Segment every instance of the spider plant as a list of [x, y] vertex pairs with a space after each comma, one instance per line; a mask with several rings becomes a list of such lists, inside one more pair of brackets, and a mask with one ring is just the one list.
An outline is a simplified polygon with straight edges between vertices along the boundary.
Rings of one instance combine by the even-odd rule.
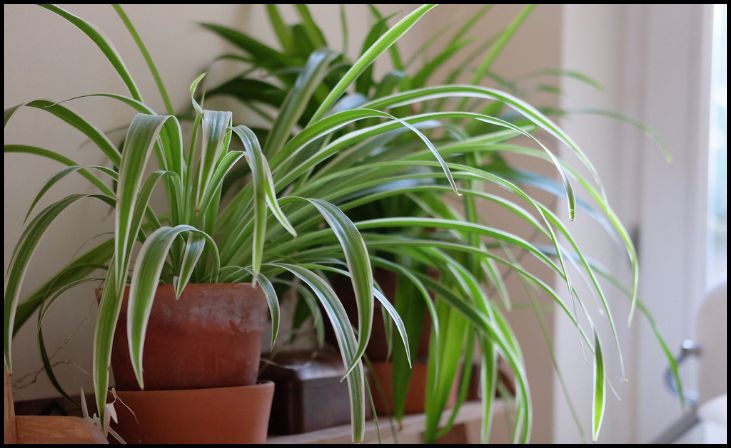
[[[541, 111], [507, 92], [477, 85], [528, 11], [529, 7], [492, 44], [471, 85], [449, 84], [427, 87], [428, 73], [408, 79], [397, 74], [374, 84], [371, 66], [388, 51], [395, 66], [401, 61], [395, 43], [435, 5], [419, 6], [389, 28], [381, 17], [354, 63], [330, 49], [305, 5], [296, 6], [302, 23], [286, 28], [274, 7], [268, 8], [285, 53], [238, 32], [208, 25], [256, 58], [282, 84], [273, 91], [252, 79], [235, 87], [276, 108], [269, 130], [234, 125], [231, 112], [206, 110], [196, 95], [202, 76], [191, 84], [193, 126], [186, 140], [160, 75], [136, 30], [120, 6], [114, 6], [146, 60], [168, 110], [160, 115], [147, 105], [117, 50], [93, 25], [59, 7], [43, 5], [88, 35], [112, 65], [130, 94], [101, 93], [85, 95], [124, 103], [137, 114], [130, 124], [121, 151], [89, 121], [67, 108], [68, 101], [32, 100], [5, 111], [5, 125], [20, 106], [47, 111], [84, 134], [108, 159], [106, 166], [81, 166], [57, 151], [20, 144], [5, 144], [5, 153], [26, 153], [53, 159], [66, 166], [43, 186], [28, 213], [62, 177], [78, 173], [99, 191], [68, 196], [37, 212], [27, 225], [13, 253], [5, 280], [4, 359], [7, 370], [12, 368], [12, 336], [37, 309], [42, 311], [67, 290], [105, 272], [94, 338], [93, 379], [99, 418], [107, 426], [110, 412], [106, 408], [112, 340], [126, 285], [130, 290], [128, 333], [130, 356], [141, 387], [145, 328], [158, 283], [172, 283], [179, 295], [188, 283], [253, 282], [263, 288], [271, 311], [273, 340], [278, 332], [279, 308], [275, 284], [294, 277], [309, 289], [323, 307], [338, 340], [350, 393], [353, 441], [362, 441], [367, 391], [362, 358], [370, 336], [375, 301], [396, 329], [407, 368], [416, 332], [408, 318], [419, 306], [433, 321], [426, 440], [433, 441], [443, 430], [440, 419], [461, 358], [468, 364], [476, 344], [482, 356], [483, 440], [489, 437], [498, 358], [503, 358], [517, 379], [514, 441], [529, 441], [532, 411], [523, 353], [499, 303], [510, 303], [499, 266], [518, 275], [526, 285], [544, 293], [575, 324], [577, 335], [592, 352], [595, 362], [592, 431], [596, 440], [604, 411], [606, 382], [602, 343], [573, 282], [577, 275], [592, 288], [613, 331], [615, 321], [598, 277], [610, 275], [581, 250], [562, 218], [523, 189], [533, 183], [565, 197], [569, 218], [586, 203], [575, 198], [576, 185], [594, 202], [590, 214], [619, 238], [634, 268], [628, 296], [634, 308], [646, 314], [637, 297], [637, 257], [629, 237], [607, 201], [592, 165], [579, 146]], [[115, 211], [114, 236], [77, 257], [40, 288], [21, 300], [20, 291], [24, 274], [43, 234], [62, 211], [82, 199], [96, 199]], [[476, 206], [483, 201], [497, 204], [540, 234], [548, 248], [478, 220]], [[549, 163], [559, 175], [559, 182], [505, 166], [500, 154], [518, 153]], [[350, 277], [358, 306], [358, 324], [354, 330], [328, 279], [328, 274]], [[409, 300], [393, 306], [374, 283], [373, 267], [396, 272]], [[353, 220], [355, 209], [390, 198], [412, 205], [404, 214]], [[568, 298], [522, 266], [517, 253], [526, 253], [555, 273], [568, 288]], [[551, 151], [545, 136], [570, 148], [594, 177], [589, 180]], [[160, 182], [166, 193], [167, 210], [153, 210], [148, 199]], [[444, 204], [449, 197], [463, 201], [464, 215]], [[506, 120], [494, 115], [503, 106], [522, 118]], [[159, 169], [146, 175], [146, 165], [154, 152]], [[306, 61], [299, 71], [291, 71], [294, 53]], [[499, 186], [504, 196], [482, 190], [485, 185]], [[439, 271], [439, 282], [425, 274], [426, 267]], [[228, 195], [222, 196], [225, 183], [232, 186]]]
[[[337, 109], [378, 108], [386, 104], [394, 116], [408, 120], [418, 110], [425, 120], [412, 123], [420, 132], [402, 128], [374, 138], [335, 156], [329, 163], [312, 169], [305, 179], [332, 179], [326, 186], [341, 188], [336, 176], [339, 169], [363, 178], [368, 167], [373, 169], [372, 181], [345, 191], [336, 199], [334, 191], [330, 197], [356, 221], [395, 223], [387, 227], [369, 226], [366, 237], [377, 266], [396, 273], [400, 280], [393, 300], [403, 320], [414, 353], [426, 311], [434, 323], [434, 350], [430, 351], [426, 438], [429, 442], [449, 429], [466, 394], [471, 372], [466, 368], [461, 379], [457, 366], [463, 353], [465, 366], [472, 362], [472, 346], [478, 341], [483, 351], [483, 395], [495, 392], [495, 355], [490, 337], [480, 339], [479, 328], [466, 329], [459, 321], [450, 326], [455, 308], [442, 305], [446, 294], [455, 293], [467, 302], [486, 301], [491, 309], [512, 308], [504, 277], [517, 272], [531, 296], [546, 285], [522, 266], [521, 260], [526, 251], [504, 241], [484, 243], [476, 233], [448, 225], [439, 234], [402, 223], [400, 219], [422, 217], [479, 225], [478, 201], [491, 201], [532, 221], [533, 233], [529, 245], [542, 238], [549, 246], [535, 246], [540, 252], [551, 257], [569, 288], [571, 301], [576, 297], [565, 265], [580, 266], [606, 311], [610, 308], [595, 274], [598, 266], [584, 255], [554, 212], [555, 201], [544, 205], [520, 188], [533, 187], [567, 199], [571, 218], [575, 203], [571, 184], [579, 182], [596, 204], [578, 200], [575, 204], [596, 219], [598, 224], [618, 236], [634, 267], [632, 303], [636, 303], [637, 266], [633, 246], [610, 207], [590, 162], [566, 136], [544, 126], [549, 115], [562, 117], [570, 112], [550, 107], [531, 107], [528, 114], [505, 99], [480, 101], [482, 83], [492, 83], [516, 97], [533, 93], [523, 84], [537, 79], [568, 77], [600, 89], [602, 85], [582, 73], [546, 68], [509, 81], [495, 73], [492, 66], [535, 7], [527, 4], [505, 28], [470, 47], [469, 32], [493, 5], [484, 5], [457, 27], [439, 29], [406, 59], [395, 42], [388, 50], [392, 69], [378, 80], [370, 66], [355, 80], [353, 92], [341, 99]], [[290, 137], [282, 128], [281, 110], [291, 110], [298, 98], [298, 126], [307, 126], [323, 97], [340, 83], [344, 72], [355, 66], [346, 53], [349, 35], [345, 10], [341, 6], [342, 50], [333, 49], [305, 4], [295, 6], [299, 23], [286, 24], [277, 5], [266, 5], [266, 11], [280, 48], [270, 47], [245, 32], [209, 23], [201, 24], [237, 47], [242, 53], [224, 54], [213, 60], [236, 60], [246, 67], [242, 73], [208, 91], [208, 97], [225, 96], [236, 98], [265, 124], [256, 130], [273, 150]], [[530, 149], [514, 140], [540, 128], [572, 147], [597, 183], [587, 181], [555, 156], [539, 141], [531, 142], [545, 152]], [[410, 371], [408, 353], [397, 345], [392, 351], [395, 417], [402, 418]], [[503, 155], [520, 154], [547, 160], [556, 167], [563, 185], [544, 175], [510, 166]], [[389, 18], [369, 4], [373, 24], [360, 46], [362, 59], [379, 37], [388, 29]], [[434, 246], [440, 255], [427, 254], [425, 248], [404, 248], [415, 240], [468, 244], [482, 253], [461, 253], [453, 246]], [[537, 220], [504, 198], [485, 193], [481, 185], [496, 183], [528, 204]], [[663, 143], [648, 127], [615, 112], [584, 108], [570, 113], [595, 113], [627, 122], [648, 133], [666, 151]], [[459, 400], [445, 426], [440, 420], [453, 382], [461, 381]], [[442, 159], [437, 158], [447, 180], [435, 178], [436, 162], [425, 160], [424, 135], [434, 145]], [[445, 193], [459, 181], [463, 195], [461, 211], [444, 204]], [[429, 88], [440, 68], [450, 62], [458, 61], [441, 86]], [[339, 137], [350, 132], [367, 132], [376, 122], [367, 118], [334, 135]], [[428, 268], [435, 269], [450, 287], [443, 291], [425, 276]], [[231, 172], [226, 188], [249, 175], [242, 170]], [[546, 81], [532, 90], [560, 94], [556, 86]], [[315, 62], [326, 53], [334, 55], [329, 71]], [[414, 297], [425, 298], [428, 290], [437, 296], [437, 307]], [[556, 234], [566, 239], [572, 250], [568, 252], [556, 242]], [[602, 412], [595, 407], [595, 437]], [[426, 56], [443, 35], [446, 43]], [[489, 416], [484, 423], [483, 438], [488, 438]], [[455, 267], [439, 258], [444, 250]], [[448, 84], [467, 78], [469, 86]], [[529, 414], [515, 420], [528, 426]], [[451, 178], [452, 162], [461, 172]], [[552, 290], [546, 294], [566, 306]], [[608, 322], [614, 332], [612, 313], [607, 312]], [[669, 355], [665, 344], [657, 333], [664, 354]], [[401, 174], [388, 178], [391, 168]], [[487, 295], [479, 290], [477, 284], [487, 287]], [[487, 417], [491, 405], [486, 397]], [[459, 278], [469, 272], [470, 280]], [[499, 265], [509, 268], [501, 273]]]

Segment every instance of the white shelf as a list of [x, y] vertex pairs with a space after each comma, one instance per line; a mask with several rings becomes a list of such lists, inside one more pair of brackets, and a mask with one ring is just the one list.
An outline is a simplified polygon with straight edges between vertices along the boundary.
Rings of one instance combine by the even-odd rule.
[[[380, 428], [380, 441], [384, 443], [421, 443], [425, 417], [423, 413], [404, 416], [402, 428], [396, 430], [396, 437], [392, 434], [391, 427], [387, 418], [383, 417], [378, 419], [378, 429], [374, 421], [366, 422], [364, 443], [379, 443], [379, 437], [378, 431]], [[453, 428], [440, 442], [463, 443], [478, 443], [480, 424], [482, 416], [481, 403], [477, 401], [463, 403]], [[271, 444], [320, 444], [351, 443], [351, 426], [348, 424], [302, 434], [270, 437], [267, 442]], [[502, 401], [496, 401], [494, 410], [495, 414], [501, 414], [504, 407]], [[442, 422], [446, 421], [451, 410], [447, 410], [443, 416]]]

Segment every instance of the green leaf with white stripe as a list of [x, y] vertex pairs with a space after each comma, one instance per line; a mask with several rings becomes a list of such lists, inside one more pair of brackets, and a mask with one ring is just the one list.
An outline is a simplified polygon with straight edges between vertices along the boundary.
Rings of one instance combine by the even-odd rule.
[[201, 126], [201, 150], [196, 191], [196, 200], [195, 215], [202, 214], [202, 205], [204, 195], [216, 168], [216, 164], [228, 149], [225, 142], [230, 131], [232, 116], [231, 112], [227, 112], [203, 110]]
[[181, 268], [175, 283], [175, 289], [176, 299], [180, 299], [183, 292], [189, 281], [194, 269], [198, 262], [202, 254], [205, 247], [206, 241], [201, 235], [195, 233], [191, 233], [188, 238], [184, 248], [183, 256], [181, 264]]
[[105, 269], [112, 256], [114, 244], [113, 239], [107, 239], [79, 256], [30, 294], [17, 307], [14, 323], [13, 335], [15, 335], [23, 325], [44, 302], [57, 291], [70, 284], [85, 278], [97, 269]]
[[[380, 304], [383, 309], [385, 317], [389, 323], [387, 327], [393, 322], [401, 339], [405, 351], [407, 355], [408, 365], [411, 369], [411, 360], [409, 340], [405, 325], [398, 312], [388, 299], [378, 288], [374, 288], [374, 297]], [[307, 263], [302, 266], [312, 269], [334, 272], [352, 279], [350, 272], [322, 264], [313, 264]], [[337, 259], [338, 264], [342, 263]]]
[[139, 34], [129, 18], [120, 5], [114, 3], [113, 7], [132, 36], [152, 75], [165, 106], [167, 114], [174, 114], [173, 107], [167, 91], [155, 64]]
[[[258, 276], [258, 284], [264, 293], [270, 311], [270, 315], [272, 322], [272, 329], [270, 343], [270, 347], [274, 348], [279, 332], [280, 324], [280, 309], [278, 296], [274, 287], [270, 280], [265, 276], [260, 273]], [[252, 275], [254, 275], [254, 271], [248, 267], [244, 269]]]
[[296, 236], [295, 231], [280, 208], [275, 193], [272, 177], [266, 159], [263, 154], [255, 134], [246, 126], [240, 125], [231, 130], [240, 139], [246, 150], [246, 158], [251, 169], [254, 194], [254, 215], [252, 251], [252, 265], [254, 272], [254, 284], [261, 267], [266, 229], [266, 209], [268, 204], [274, 215], [286, 230]]
[[335, 293], [326, 281], [311, 271], [296, 265], [286, 264], [272, 264], [272, 266], [279, 267], [287, 270], [308, 285], [322, 304], [331, 323], [336, 337], [344, 365], [355, 365], [346, 376], [350, 396], [352, 441], [356, 442], [363, 442], [365, 421], [365, 388], [367, 387], [362, 362], [357, 355], [357, 346], [356, 339], [344, 308], [338, 299]]
[[312, 204], [323, 217], [335, 235], [341, 246], [351, 278], [358, 311], [358, 346], [354, 357], [347, 366], [346, 373], [350, 372], [357, 364], [364, 353], [371, 333], [373, 317], [373, 299], [375, 292], [373, 281], [373, 275], [367, 248], [361, 234], [353, 223], [341, 210], [331, 203], [317, 199], [305, 198], [300, 198]]
[[230, 151], [224, 155], [216, 165], [212, 175], [205, 187], [201, 202], [200, 209], [201, 213], [205, 213], [213, 203], [216, 194], [219, 193], [225, 177], [239, 160], [244, 156], [244, 152], [240, 151]]
[[253, 181], [255, 192], [261, 190], [268, 206], [272, 213], [286, 231], [294, 236], [298, 235], [282, 211], [277, 198], [272, 175], [267, 160], [262, 151], [254, 132], [246, 126], [241, 125], [234, 128], [233, 131], [240, 139], [246, 150], [247, 160], [255, 178]]
[[50, 225], [60, 213], [80, 199], [88, 197], [95, 197], [111, 205], [115, 204], [113, 198], [100, 195], [94, 195], [72, 194], [50, 205], [41, 211], [28, 225], [23, 232], [14, 250], [10, 260], [5, 281], [4, 296], [4, 362], [8, 372], [12, 373], [12, 345], [14, 323], [21, 287], [30, 261], [35, 249]]
[[598, 439], [599, 433], [603, 419], [605, 408], [606, 382], [604, 367], [604, 362], [600, 342], [598, 337], [595, 333], [594, 356], [594, 390], [592, 410], [592, 438], [595, 443]]
[[19, 107], [29, 107], [41, 110], [50, 113], [75, 128], [96, 144], [96, 145], [110, 160], [115, 165], [119, 165], [121, 158], [119, 151], [106, 136], [97, 128], [79, 115], [67, 108], [56, 103], [46, 100], [34, 100], [5, 110], [5, 126]]
[[[93, 176], [90, 172], [90, 170], [96, 170], [105, 174], [116, 181], [117, 177], [117, 173], [110, 168], [99, 166], [84, 167], [76, 165], [72, 165], [58, 172], [47, 181], [35, 196], [24, 219], [24, 223], [25, 223], [35, 207], [49, 189], [58, 182], [68, 175], [80, 171], [87, 176], [84, 177]], [[93, 184], [102, 191], [99, 192], [110, 197], [114, 196], [114, 192], [103, 183], [94, 181]], [[95, 176], [94, 180], [98, 180]]]
[[162, 269], [171, 247], [175, 239], [185, 233], [195, 234], [212, 243], [211, 247], [215, 248], [215, 244], [208, 235], [189, 225], [179, 225], [175, 227], [161, 227], [151, 234], [141, 248], [134, 266], [129, 293], [127, 333], [129, 343], [130, 357], [135, 375], [141, 389], [144, 389], [144, 384], [142, 370], [142, 363], [146, 330], [152, 308], [155, 293], [158, 286]]
[[131, 233], [134, 224], [132, 220], [145, 168], [149, 159], [150, 154], [160, 134], [161, 129], [169, 119], [175, 120], [175, 117], [138, 114], [133, 120], [128, 131], [125, 141], [117, 191], [117, 202], [115, 212], [115, 269], [116, 278], [125, 278], [124, 270], [128, 255], [127, 247], [130, 243], [130, 239], [134, 237]]

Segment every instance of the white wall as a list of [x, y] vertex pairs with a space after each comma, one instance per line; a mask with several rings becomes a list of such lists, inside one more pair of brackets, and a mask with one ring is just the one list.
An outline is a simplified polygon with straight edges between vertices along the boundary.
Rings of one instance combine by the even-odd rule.
[[[609, 200], [628, 229], [639, 229], [640, 297], [656, 319], [672, 351], [676, 351], [682, 339], [691, 336], [696, 306], [704, 291], [703, 274], [704, 201], [707, 139], [705, 133], [708, 57], [708, 7], [699, 5], [566, 5], [563, 14], [562, 67], [581, 70], [601, 80], [606, 86], [606, 95], [567, 82], [562, 105], [567, 108], [589, 104], [622, 112], [652, 127], [668, 145], [673, 157], [672, 165], [665, 163], [656, 143], [630, 126], [601, 117], [581, 116], [565, 120], [564, 126], [593, 160], [604, 182]], [[663, 380], [665, 360], [647, 322], [637, 313], [631, 329], [626, 324], [628, 307], [625, 299], [608, 286], [605, 291], [615, 316], [625, 361], [628, 382], [623, 382], [616, 368], [608, 373], [621, 398], [620, 402], [610, 392], [600, 441], [611, 443], [643, 443], [651, 441], [674, 422], [682, 412], [678, 402], [666, 389]], [[578, 409], [583, 410], [591, 401], [591, 358], [581, 356], [571, 323], [558, 319], [556, 323], [556, 352], [561, 364], [574, 366], [564, 372]], [[596, 232], [593, 224], [578, 220], [572, 226], [587, 250], [626, 282], [630, 278], [625, 254], [606, 237]], [[572, 443], [580, 440], [565, 400], [556, 399], [554, 421], [556, 442]], [[611, 334], [605, 329], [600, 333], [604, 347], [611, 347]], [[580, 412], [583, 428], [590, 428], [589, 413]], [[692, 377], [686, 376], [686, 387], [693, 387]], [[611, 349], [612, 365], [616, 365], [616, 351]], [[560, 384], [554, 386], [558, 398]]]

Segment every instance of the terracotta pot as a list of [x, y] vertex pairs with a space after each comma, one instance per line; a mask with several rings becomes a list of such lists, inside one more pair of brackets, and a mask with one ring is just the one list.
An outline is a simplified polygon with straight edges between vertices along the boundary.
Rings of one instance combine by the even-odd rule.
[[[373, 362], [369, 377], [374, 403], [376, 410], [379, 415], [389, 415], [393, 414], [392, 376], [392, 363], [388, 362]], [[412, 373], [405, 402], [404, 414], [410, 414], [422, 413], [425, 411], [427, 378], [427, 363], [417, 362], [412, 365]], [[457, 382], [455, 382], [448, 398], [446, 409], [452, 408], [456, 402], [457, 394]]]
[[[189, 284], [178, 301], [175, 297], [173, 285], [167, 284], [158, 286], [147, 329], [143, 358], [143, 377], [146, 391], [205, 388], [254, 385], [256, 381], [260, 357], [261, 337], [267, 323], [268, 309], [263, 293], [249, 284]], [[127, 289], [114, 338], [112, 364], [117, 390], [139, 390], [130, 362], [127, 337]]]
[[156, 391], [117, 391], [121, 403], [117, 402], [115, 406], [118, 417], [118, 423], [111, 426], [118, 432], [127, 443], [164, 444], [201, 443], [265, 443], [267, 436], [267, 429], [274, 390], [274, 382], [264, 382], [259, 384], [247, 386], [200, 389]]
[[[388, 345], [385, 333], [385, 326], [378, 309], [374, 316], [370, 340], [365, 353], [372, 362], [384, 362], [388, 360]], [[350, 279], [340, 276], [335, 276], [332, 281], [333, 287], [345, 309], [352, 324], [357, 326], [357, 306]], [[374, 271], [374, 277], [377, 283], [381, 286], [383, 294], [390, 299], [394, 299], [397, 282], [397, 275], [393, 272], [377, 268]], [[425, 361], [428, 356], [428, 349], [431, 331], [431, 320], [425, 311], [424, 319], [416, 356], [418, 360]], [[326, 326], [326, 340], [337, 348], [337, 341], [330, 326]], [[423, 300], [419, 296], [414, 300]]]

